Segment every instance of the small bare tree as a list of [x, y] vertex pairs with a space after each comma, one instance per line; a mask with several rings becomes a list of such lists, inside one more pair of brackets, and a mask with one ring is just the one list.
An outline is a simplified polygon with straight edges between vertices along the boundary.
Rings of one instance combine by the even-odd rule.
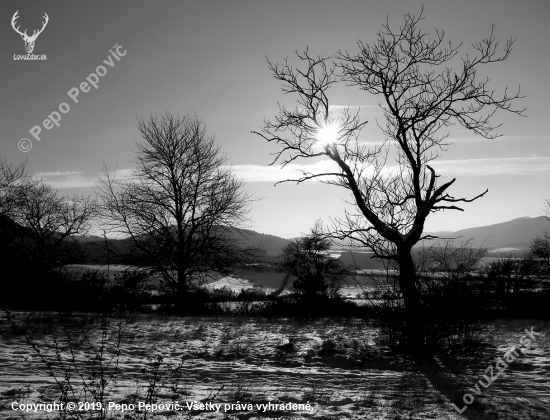
[[536, 260], [528, 251], [525, 255], [519, 258], [506, 257], [502, 257], [492, 262], [487, 273], [487, 281], [496, 291], [502, 295], [512, 293], [516, 294], [522, 290], [534, 287], [533, 276], [537, 274], [537, 267]]
[[10, 278], [17, 272], [17, 258], [12, 245], [17, 231], [17, 226], [10, 217], [10, 210], [14, 207], [14, 203], [18, 190], [23, 179], [25, 179], [25, 172], [26, 162], [19, 165], [15, 166], [7, 162], [4, 158], [0, 158], [0, 275], [4, 278]]
[[177, 290], [179, 310], [185, 310], [187, 296], [191, 287], [204, 281], [215, 272], [228, 274], [235, 265], [244, 261], [249, 252], [243, 245], [237, 228], [246, 222], [249, 206], [253, 199], [244, 187], [243, 182], [235, 177], [212, 136], [207, 135], [205, 124], [195, 116], [178, 117], [167, 114], [162, 116], [139, 121], [138, 128], [143, 138], [142, 142], [136, 144], [136, 167], [130, 179], [120, 183], [106, 168], [98, 190], [102, 203], [102, 214], [111, 231], [131, 238], [136, 255], [142, 264], [161, 274], [167, 284]]
[[533, 262], [534, 269], [533, 270], [538, 278], [547, 282], [550, 280], [550, 234], [546, 232], [542, 235], [537, 237], [532, 240], [528, 251], [528, 256]]
[[0, 158], [0, 217], [8, 212], [12, 205], [15, 191], [19, 183], [25, 176], [26, 161], [16, 166], [8, 163], [4, 158]]
[[485, 255], [486, 249], [473, 247], [473, 240], [470, 239], [456, 244], [452, 239], [436, 243], [428, 248], [424, 248], [418, 253], [417, 269], [417, 273], [431, 279], [438, 278], [444, 281], [449, 281], [456, 282], [465, 280], [472, 276], [478, 268], [477, 265]]
[[318, 295], [328, 295], [332, 297], [336, 296], [342, 282], [348, 273], [339, 260], [330, 255], [331, 241], [323, 231], [321, 223], [317, 221], [310, 233], [300, 238], [291, 240], [282, 250], [280, 266], [284, 272], [292, 276], [294, 289], [306, 296], [312, 297]]
[[[485, 138], [497, 137], [491, 118], [496, 111], [508, 111], [522, 116], [523, 109], [512, 109], [512, 102], [521, 97], [519, 92], [510, 94], [506, 89], [500, 97], [489, 86], [489, 78], [479, 80], [477, 69], [508, 60], [514, 40], [508, 39], [501, 54], [497, 51], [498, 43], [491, 30], [489, 37], [473, 45], [474, 53], [461, 58], [457, 57], [460, 45], [444, 44], [444, 32], [437, 29], [433, 35], [419, 28], [423, 13], [418, 16], [407, 14], [401, 27], [392, 28], [387, 20], [373, 45], [358, 43], [359, 53], [338, 52], [335, 57], [314, 57], [306, 50], [296, 55], [304, 68], [293, 67], [286, 58], [282, 65], [268, 63], [273, 76], [283, 83], [283, 93], [297, 95], [298, 106], [292, 110], [282, 106], [274, 122], [266, 121], [263, 131], [255, 133], [281, 146], [273, 162], [281, 161], [284, 166], [300, 158], [328, 158], [333, 164], [334, 170], [317, 173], [303, 172], [299, 178], [286, 180], [299, 183], [312, 179], [340, 186], [350, 191], [356, 211], [335, 222], [335, 236], [372, 249], [376, 257], [395, 261], [399, 268], [399, 282], [406, 308], [408, 344], [413, 353], [422, 353], [423, 343], [421, 300], [416, 284], [416, 273], [410, 250], [419, 240], [431, 237], [423, 233], [425, 221], [431, 213], [443, 210], [463, 210], [457, 204], [471, 202], [483, 196], [487, 191], [470, 198], [456, 198], [448, 192], [456, 179], [440, 183], [438, 174], [431, 164], [449, 145], [446, 128], [455, 123]], [[337, 114], [329, 102], [329, 89], [341, 82], [381, 98], [380, 104], [386, 123], [380, 127], [388, 141], [380, 147], [369, 147], [360, 141], [359, 135], [366, 122], [361, 119], [359, 111], [353, 112], [348, 108]], [[394, 168], [388, 165], [391, 156], [396, 156]]]
[[[526, 257], [530, 259], [533, 263], [533, 273], [541, 280], [548, 282], [550, 279], [550, 231], [546, 230], [543, 233], [532, 240]], [[546, 198], [542, 216], [546, 221], [550, 222], [550, 200]]]
[[550, 199], [546, 199], [545, 202], [543, 213], [543, 217], [548, 221], [550, 221]]
[[59, 268], [73, 261], [80, 253], [79, 247], [74, 235], [82, 235], [87, 233], [96, 210], [95, 201], [90, 198], [76, 195], [69, 197], [59, 195], [56, 190], [42, 180], [27, 179], [19, 185], [12, 198], [12, 202], [8, 215], [17, 226], [10, 245], [31, 259], [33, 272], [42, 275], [54, 269]]

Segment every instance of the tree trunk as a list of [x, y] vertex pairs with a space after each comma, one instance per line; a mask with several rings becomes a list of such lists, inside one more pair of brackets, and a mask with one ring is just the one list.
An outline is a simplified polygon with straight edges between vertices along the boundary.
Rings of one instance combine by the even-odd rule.
[[177, 272], [177, 308], [180, 315], [184, 315], [188, 308], [188, 282], [186, 270], [183, 264], [179, 264]]
[[398, 250], [399, 282], [400, 287], [404, 300], [407, 347], [410, 353], [420, 357], [423, 354], [425, 347], [422, 304], [421, 303], [420, 294], [416, 287], [416, 273], [411, 253], [411, 248]]

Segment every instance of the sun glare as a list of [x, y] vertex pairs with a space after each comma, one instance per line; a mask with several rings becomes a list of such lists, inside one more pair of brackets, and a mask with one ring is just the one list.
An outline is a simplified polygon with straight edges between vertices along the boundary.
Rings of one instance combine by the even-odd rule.
[[336, 124], [332, 123], [333, 124], [328, 124], [319, 129], [317, 133], [317, 139], [323, 147], [329, 144], [334, 142], [338, 139], [339, 129]]

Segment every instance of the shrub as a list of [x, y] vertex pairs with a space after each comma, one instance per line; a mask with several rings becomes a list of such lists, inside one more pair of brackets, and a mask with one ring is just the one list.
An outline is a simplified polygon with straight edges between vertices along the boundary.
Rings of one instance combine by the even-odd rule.
[[115, 284], [111, 289], [109, 295], [109, 300], [114, 303], [120, 305], [128, 310], [136, 310], [141, 309], [151, 296], [153, 288], [148, 282], [148, 273], [139, 269], [126, 269], [115, 275]]
[[[484, 254], [484, 250], [471, 248], [471, 243], [467, 241], [455, 247], [450, 241], [419, 252], [416, 262], [417, 278], [417, 288], [421, 297], [421, 312], [419, 316], [422, 321], [425, 347], [428, 352], [437, 353], [478, 343], [486, 327], [485, 318], [492, 302], [487, 297], [486, 290], [483, 279], [476, 271], [476, 266]], [[380, 340], [395, 350], [403, 350], [407, 348], [405, 308], [403, 298], [397, 282], [398, 274], [390, 274], [388, 266], [388, 274], [385, 279], [376, 281], [379, 299], [370, 301], [371, 310], [380, 327]]]
[[312, 297], [316, 295], [327, 295], [332, 297], [336, 296], [339, 289], [344, 278], [348, 275], [348, 271], [343, 267], [340, 261], [330, 255], [330, 250], [331, 242], [323, 232], [320, 222], [317, 222], [312, 230], [310, 234], [298, 239], [291, 240], [290, 243], [283, 248], [280, 265], [283, 271], [294, 278], [293, 287], [297, 292], [305, 296]]
[[89, 310], [96, 310], [105, 308], [106, 306], [109, 293], [109, 278], [103, 273], [101, 273], [97, 270], [86, 270], [80, 277], [78, 280], [71, 282], [71, 296], [74, 298], [78, 297], [79, 305], [80, 309]]

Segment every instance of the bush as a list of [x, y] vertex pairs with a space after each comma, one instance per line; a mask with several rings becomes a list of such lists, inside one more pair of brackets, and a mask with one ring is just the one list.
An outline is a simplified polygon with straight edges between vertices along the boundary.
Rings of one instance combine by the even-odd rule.
[[521, 258], [500, 258], [492, 263], [487, 273], [487, 286], [493, 291], [502, 297], [506, 294], [516, 294], [523, 290], [530, 290], [535, 286], [536, 282], [533, 276], [536, 272], [536, 263], [534, 259], [529, 256], [525, 256]]
[[333, 298], [321, 295], [317, 296], [304, 296], [300, 294], [296, 294], [276, 298], [266, 302], [263, 306], [258, 309], [257, 314], [264, 316], [288, 316], [304, 318], [333, 317], [365, 316], [366, 311], [366, 307], [338, 297]]
[[128, 310], [135, 310], [142, 309], [144, 304], [151, 300], [151, 296], [153, 289], [153, 287], [147, 283], [148, 279], [148, 273], [142, 270], [136, 269], [126, 269], [115, 275], [115, 283], [109, 291], [109, 301], [119, 305]]
[[452, 349], [468, 346], [478, 343], [486, 329], [486, 322], [484, 321], [487, 311], [486, 305], [490, 303], [484, 295], [482, 282], [473, 278], [461, 280], [439, 280], [427, 279], [421, 282], [422, 297], [425, 314], [425, 335], [427, 348], [432, 351], [437, 352], [441, 350]]
[[317, 222], [309, 235], [293, 240], [283, 248], [280, 265], [283, 271], [294, 278], [293, 289], [304, 296], [313, 297], [320, 295], [336, 296], [343, 280], [349, 274], [340, 261], [330, 255], [331, 242], [323, 232], [321, 224]]
[[97, 270], [86, 270], [80, 277], [79, 279], [71, 281], [69, 286], [69, 296], [74, 299], [78, 297], [79, 309], [84, 310], [96, 310], [106, 308], [109, 292], [109, 280], [105, 274], [101, 273]]
[[74, 307], [79, 307], [77, 300], [72, 292], [70, 277], [66, 271], [57, 269], [58, 270], [52, 270], [42, 275], [24, 270], [13, 277], [3, 285], [4, 289], [2, 294], [4, 298], [2, 302], [3, 306], [9, 308], [36, 310], [70, 310]]
[[[432, 247], [419, 253], [416, 263], [417, 275], [417, 288], [421, 297], [421, 312], [420, 316], [423, 326], [423, 336], [426, 350], [431, 353], [439, 353], [447, 350], [460, 348], [478, 343], [486, 327], [485, 319], [493, 301], [488, 299], [483, 279], [476, 271], [476, 265], [484, 255], [484, 250], [473, 249], [468, 241], [456, 247], [450, 242]], [[397, 282], [398, 274], [388, 275], [386, 279], [377, 282], [379, 299], [372, 301], [370, 305], [373, 315], [377, 320], [381, 331], [380, 340], [394, 350], [403, 350], [407, 349], [406, 326], [406, 318], [403, 298]]]

